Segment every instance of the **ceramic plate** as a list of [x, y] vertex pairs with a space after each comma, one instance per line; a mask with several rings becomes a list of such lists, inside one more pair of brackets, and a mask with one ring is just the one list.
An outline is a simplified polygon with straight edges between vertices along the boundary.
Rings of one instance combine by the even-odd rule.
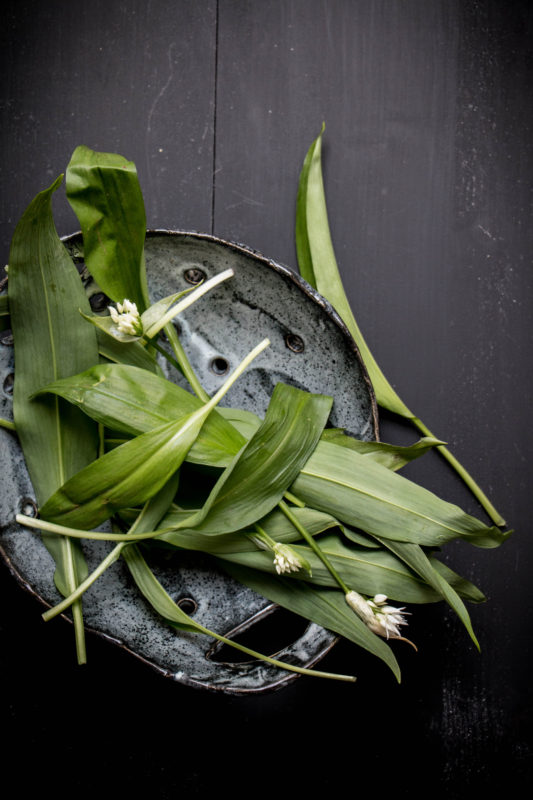
[[[153, 230], [147, 234], [146, 249], [147, 272], [152, 302], [191, 285], [191, 281], [210, 277], [231, 266], [236, 274], [182, 314], [177, 322], [183, 344], [200, 381], [211, 395], [252, 348], [267, 335], [272, 342], [224, 398], [223, 405], [245, 408], [263, 416], [274, 386], [279, 380], [309, 391], [328, 394], [335, 398], [330, 422], [367, 441], [377, 437], [377, 412], [372, 390], [353, 340], [329, 304], [292, 271], [246, 248], [206, 235]], [[211, 639], [194, 634], [176, 633], [155, 614], [139, 594], [119, 561], [84, 595], [84, 615], [87, 628], [107, 637], [164, 674], [184, 684], [232, 693], [260, 692], [285, 685], [296, 676], [261, 662], [230, 664], [215, 660], [218, 656]], [[276, 608], [270, 603], [228, 577], [205, 556], [189, 552], [153, 563], [157, 576], [172, 597], [206, 627], [224, 634], [245, 630]], [[16, 437], [0, 428], [1, 448], [0, 544], [4, 558], [16, 578], [48, 606], [61, 600], [52, 582], [53, 562], [38, 535], [16, 525], [14, 518], [19, 511], [30, 512], [34, 506], [32, 489]], [[311, 623], [297, 640], [279, 652], [278, 657], [304, 667], [316, 663], [334, 643], [335, 635]], [[0, 335], [1, 415], [12, 419], [13, 347], [8, 331]], [[94, 568], [109, 549], [107, 543], [83, 543], [90, 569]], [[64, 242], [78, 264], [83, 261], [81, 236], [75, 234]], [[87, 287], [93, 307], [106, 304], [90, 281]], [[163, 361], [162, 368], [171, 379], [179, 381]]]

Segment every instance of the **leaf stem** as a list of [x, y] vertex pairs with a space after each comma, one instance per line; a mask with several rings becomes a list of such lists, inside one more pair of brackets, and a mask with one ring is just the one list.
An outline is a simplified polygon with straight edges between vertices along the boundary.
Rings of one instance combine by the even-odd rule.
[[296, 666], [270, 657], [253, 650], [206, 628], [195, 622], [193, 623], [197, 627], [199, 632], [206, 634], [222, 642], [251, 656], [286, 670], [309, 676], [323, 678], [338, 680], [346, 682], [354, 682], [358, 679], [354, 676], [332, 673]]
[[16, 427], [14, 423], [10, 421], [3, 418], [0, 418], [0, 427], [2, 427], [9, 430], [16, 431]]
[[120, 542], [102, 561], [94, 571], [83, 581], [82, 581], [72, 593], [62, 601], [46, 612], [42, 614], [43, 621], [48, 621], [60, 614], [81, 598], [84, 593], [105, 571], [110, 566], [118, 559], [122, 550], [127, 544], [127, 542]]
[[346, 595], [350, 590], [339, 575], [315, 540], [294, 515], [284, 501], [280, 501], [279, 506], [281, 510], [306, 541], [311, 548], [323, 563], [339, 586]]
[[105, 532], [91, 531], [73, 528], [20, 514], [16, 514], [16, 521], [25, 526], [30, 528], [58, 534], [71, 538], [121, 542], [130, 541], [141, 541], [145, 539], [155, 538], [160, 535], [174, 531], [174, 527], [147, 532], [117, 534]]
[[[445, 445], [437, 445], [437, 449], [455, 470], [481, 504], [496, 525], [501, 526], [505, 526], [505, 520], [498, 512], [480, 487], [470, 474]], [[424, 423], [418, 417], [414, 417], [410, 420], [419, 430], [427, 436], [435, 437]]]
[[289, 491], [284, 492], [284, 498], [290, 502], [294, 505], [300, 508], [304, 508], [306, 505], [305, 503]]

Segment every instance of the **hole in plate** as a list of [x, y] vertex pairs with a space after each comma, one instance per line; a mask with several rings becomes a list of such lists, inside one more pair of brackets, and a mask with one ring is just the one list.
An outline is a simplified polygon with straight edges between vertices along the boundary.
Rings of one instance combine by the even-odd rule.
[[14, 373], [9, 373], [5, 378], [3, 384], [3, 390], [6, 395], [10, 396], [13, 394], [14, 378]]
[[299, 335], [292, 333], [288, 333], [285, 337], [285, 342], [287, 347], [292, 351], [296, 353], [300, 353], [304, 351], [305, 345], [303, 339]]
[[213, 373], [217, 375], [223, 375], [227, 373], [229, 369], [229, 362], [223, 357], [220, 356], [213, 358], [210, 364], [210, 368]]
[[186, 614], [191, 617], [198, 609], [198, 605], [195, 600], [189, 597], [181, 597], [177, 602], [178, 607]]
[[37, 505], [34, 499], [29, 497], [24, 497], [20, 499], [19, 504], [20, 513], [24, 514], [26, 516], [36, 518], [38, 514], [38, 510]]
[[206, 273], [198, 267], [188, 268], [184, 273], [184, 277], [187, 282], [193, 285], [197, 285], [206, 278]]
[[[249, 648], [267, 655], [274, 656], [300, 638], [308, 628], [310, 622], [285, 609], [272, 605], [231, 631], [225, 634], [226, 637]], [[247, 654], [223, 643], [217, 642], [206, 652], [206, 658], [219, 663], [249, 663], [255, 660]]]
[[104, 311], [111, 302], [109, 298], [105, 293], [101, 292], [97, 292], [89, 298], [89, 302], [92, 310], [96, 312]]
[[1, 332], [0, 337], [0, 343], [5, 346], [13, 346], [13, 335], [11, 329], [6, 329]]

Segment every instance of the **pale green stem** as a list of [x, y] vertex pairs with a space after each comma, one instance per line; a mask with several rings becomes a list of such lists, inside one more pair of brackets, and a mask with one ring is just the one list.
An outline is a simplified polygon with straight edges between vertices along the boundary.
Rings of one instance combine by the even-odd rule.
[[305, 503], [297, 497], [287, 490], [284, 494], [284, 498], [295, 505], [300, 508], [304, 508], [305, 507]]
[[9, 430], [15, 431], [16, 429], [14, 422], [12, 422], [3, 418], [0, 418], [0, 427], [2, 427]]
[[[496, 525], [501, 526], [505, 526], [505, 521], [476, 482], [469, 473], [449, 450], [445, 445], [440, 445], [436, 447], [459, 475], [486, 511]], [[418, 417], [414, 417], [410, 419], [418, 429], [427, 436], [435, 437], [423, 422]]]
[[119, 542], [132, 541], [140, 541], [146, 539], [154, 538], [162, 534], [174, 531], [174, 527], [144, 533], [132, 534], [128, 533], [122, 534], [117, 534], [102, 532], [88, 531], [69, 527], [26, 516], [22, 514], [16, 514], [16, 521], [25, 526], [30, 528], [58, 534], [71, 538], [88, 539], [103, 541]]
[[339, 586], [345, 594], [350, 591], [329, 560], [312, 536], [299, 521], [294, 515], [284, 501], [280, 501], [279, 507], [313, 550], [323, 563]]
[[102, 423], [98, 423], [98, 429], [99, 443], [98, 456], [101, 457], [105, 454], [105, 427]]
[[256, 544], [256, 546], [260, 547], [260, 542], [262, 542], [273, 550], [277, 543], [267, 532], [256, 523], [254, 526], [259, 535], [259, 538], [254, 534], [249, 534], [248, 538]]
[[[81, 600], [77, 600], [72, 607], [73, 623], [74, 625], [77, 661], [79, 665], [85, 664], [87, 660], [86, 653], [84, 620]], [[63, 547], [64, 547], [66, 571], [66, 578], [69, 591], [74, 592], [78, 583], [78, 577], [76, 573], [74, 557], [72, 549], [73, 543], [69, 540], [65, 538]]]
[[169, 363], [185, 376], [194, 392], [198, 398], [205, 402], [210, 398], [201, 385], [191, 366], [175, 330], [172, 325], [165, 326], [165, 332], [178, 359], [178, 361], [164, 349], [155, 339], [150, 341], [150, 345], [154, 347]]
[[63, 612], [79, 599], [84, 593], [105, 571], [110, 566], [119, 558], [121, 550], [126, 546], [127, 542], [122, 542], [117, 545], [90, 575], [82, 582], [77, 587], [68, 597], [46, 612], [42, 614], [43, 620], [48, 621]]
[[[106, 570], [110, 566], [119, 558], [122, 550], [129, 543], [126, 541], [122, 541], [107, 555], [93, 572], [65, 599], [42, 615], [44, 620], [48, 621], [61, 613], [82, 596], [82, 595]], [[126, 535], [133, 540], [134, 533], [142, 521], [150, 501], [147, 501]]]
[[209, 397], [203, 388], [194, 371], [184, 350], [176, 330], [172, 324], [168, 324], [164, 329], [165, 332], [175, 354], [178, 367], [188, 381], [191, 387], [198, 398], [207, 403]]
[[194, 624], [198, 631], [214, 638], [253, 657], [272, 664], [277, 667], [290, 671], [310, 676], [338, 680], [348, 682], [355, 682], [357, 677], [353, 676], [325, 672], [296, 666], [264, 655], [257, 652], [221, 635], [207, 629], [195, 622]]
[[200, 284], [195, 288], [187, 291], [184, 298], [179, 300], [176, 305], [170, 307], [166, 311], [157, 321], [146, 329], [146, 335], [151, 339], [174, 318], [199, 300], [203, 296], [225, 280], [234, 276], [234, 271], [230, 268], [214, 276], [205, 282]]

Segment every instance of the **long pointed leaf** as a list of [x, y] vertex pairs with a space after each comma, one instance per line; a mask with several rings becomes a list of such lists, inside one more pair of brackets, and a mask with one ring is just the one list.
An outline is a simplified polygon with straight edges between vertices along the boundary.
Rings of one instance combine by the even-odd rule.
[[138, 547], [134, 546], [124, 549], [123, 555], [131, 574], [141, 592], [156, 611], [175, 627], [181, 630], [208, 635], [255, 658], [259, 659], [283, 669], [310, 676], [353, 682], [355, 678], [351, 676], [341, 675], [310, 669], [281, 661], [253, 650], [204, 627], [185, 614], [171, 598], [150, 569]]
[[[14, 416], [18, 434], [38, 503], [42, 504], [58, 487], [95, 457], [97, 448], [97, 429], [95, 424], [78, 410], [56, 397], [30, 398], [41, 386], [85, 369], [99, 359], [95, 333], [82, 320], [77, 308], [90, 309], [76, 269], [57, 235], [52, 216], [51, 203], [52, 195], [62, 181], [61, 176], [46, 190], [37, 195], [17, 225], [10, 250], [9, 301], [14, 339], [16, 376], [14, 390]], [[43, 536], [43, 540], [56, 561], [55, 582], [62, 594], [70, 594], [87, 571], [80, 547], [62, 537]], [[81, 606], [74, 608], [79, 649], [79, 659], [84, 660], [82, 637]]]
[[458, 595], [445, 579], [434, 567], [422, 549], [416, 544], [386, 540], [378, 537], [379, 541], [408, 565], [442, 596], [459, 616], [474, 643], [479, 650], [479, 644], [473, 630], [469, 614], [464, 604]]
[[331, 514], [347, 524], [385, 538], [431, 546], [438, 546], [453, 539], [462, 538], [480, 547], [496, 547], [509, 536], [495, 527], [489, 528], [457, 507], [441, 499], [429, 491], [356, 452], [321, 440], [291, 490], [306, 503]]
[[135, 166], [120, 155], [96, 152], [85, 146], [76, 147], [67, 169], [66, 181], [67, 197], [81, 225], [83, 236], [85, 260], [89, 270], [101, 289], [114, 301], [121, 303], [125, 297], [136, 303], [140, 312], [144, 311], [148, 304], [144, 255], [144, 243], [146, 231], [146, 220], [144, 204]]
[[210, 535], [218, 535], [235, 531], [252, 524], [270, 512], [279, 501], [315, 448], [330, 413], [332, 398], [322, 395], [312, 394], [279, 382], [275, 387], [263, 422], [256, 433], [218, 480], [204, 507], [191, 521], [189, 526]]
[[[120, 365], [98, 365], [83, 373], [48, 385], [41, 391], [55, 393], [76, 405], [98, 422], [111, 429], [133, 435], [147, 432], [202, 407], [203, 403], [191, 393], [163, 378], [132, 366]], [[209, 417], [187, 456], [187, 460], [212, 466], [226, 467], [245, 443], [244, 437], [215, 410]]]
[[[345, 323], [359, 349], [373, 386], [379, 405], [411, 421], [426, 437], [434, 436], [424, 423], [409, 410], [384, 376], [367, 345], [357, 324], [345, 293], [336, 261], [330, 234], [321, 167], [321, 149], [324, 124], [320, 134], [310, 147], [303, 166], [298, 192], [296, 222], [296, 245], [301, 272], [305, 279], [330, 301]], [[469, 473], [443, 444], [437, 446], [440, 452], [456, 471], [485, 509], [496, 525], [504, 527], [505, 521]]]
[[322, 441], [327, 441], [336, 445], [346, 447], [370, 458], [388, 468], [396, 471], [408, 463], [420, 457], [436, 446], [443, 444], [440, 440], [430, 437], [424, 437], [412, 445], [408, 446], [400, 446], [374, 441], [361, 441], [354, 438], [337, 429], [326, 429], [323, 434]]
[[76, 528], [93, 528], [121, 509], [142, 504], [156, 493], [180, 466], [209, 414], [250, 363], [270, 342], [266, 339], [250, 352], [214, 396], [205, 405], [175, 421], [165, 424], [131, 440], [94, 461], [61, 486], [40, 510], [42, 518], [51, 522]]
[[233, 577], [274, 602], [318, 624], [343, 636], [384, 661], [392, 670], [398, 681], [400, 681], [400, 671], [396, 659], [389, 646], [381, 639], [370, 631], [367, 627], [347, 605], [342, 593], [328, 588], [312, 587], [305, 583], [272, 576], [234, 564], [223, 562], [225, 568]]
[[324, 297], [330, 302], [346, 324], [358, 347], [372, 382], [378, 403], [391, 411], [407, 418], [415, 418], [413, 414], [402, 401], [384, 376], [367, 345], [353, 315], [343, 287], [335, 256], [330, 234], [321, 167], [321, 148], [324, 125], [321, 132], [310, 147], [303, 165], [297, 200], [296, 243], [299, 266], [303, 277]]

